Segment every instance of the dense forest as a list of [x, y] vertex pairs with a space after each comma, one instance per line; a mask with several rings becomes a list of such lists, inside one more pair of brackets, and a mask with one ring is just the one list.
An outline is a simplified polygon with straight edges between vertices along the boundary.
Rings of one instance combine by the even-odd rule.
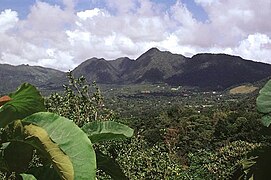
[[[235, 179], [242, 165], [242, 161], [251, 157], [250, 153], [265, 147], [270, 143], [271, 131], [261, 123], [262, 114], [256, 110], [256, 99], [258, 95], [258, 91], [246, 94], [230, 94], [227, 90], [222, 92], [203, 92], [192, 88], [175, 88], [163, 87], [159, 85], [138, 85], [115, 87], [101, 87], [103, 93], [98, 89], [93, 88], [93, 93], [98, 93], [102, 101], [103, 112], [101, 112], [101, 119], [106, 118], [112, 119], [132, 127], [135, 131], [133, 138], [124, 142], [105, 144], [103, 151], [116, 159], [129, 179]], [[75, 113], [64, 112], [59, 107], [60, 105], [64, 109], [74, 109], [74, 103], [76, 95], [72, 94], [72, 88], [66, 87], [66, 91], [63, 95], [55, 94], [49, 98], [50, 102], [55, 102], [54, 107], [49, 107], [50, 111], [57, 112], [72, 119], [74, 118]], [[101, 175], [98, 179], [108, 179]], [[83, 112], [82, 120], [86, 118]], [[64, 102], [70, 102], [63, 106]]]
[[[194, 88], [180, 87], [174, 88], [161, 84], [152, 85], [110, 86], [104, 86], [98, 87], [95, 82], [91, 85], [87, 83], [84, 77], [74, 78], [71, 73], [68, 73], [69, 84], [65, 85], [63, 93], [54, 93], [44, 98], [46, 111], [56, 114], [71, 120], [88, 134], [88, 123], [97, 121], [102, 122], [110, 121], [126, 125], [134, 130], [133, 136], [124, 135], [129, 138], [121, 140], [112, 138], [107, 134], [108, 141], [93, 144], [96, 154], [98, 168], [96, 175], [98, 179], [206, 179], [247, 179], [251, 178], [258, 179], [264, 179], [270, 172], [264, 168], [270, 160], [269, 154], [270, 150], [271, 132], [269, 126], [270, 116], [270, 82], [263, 88], [261, 97], [258, 89], [250, 93], [238, 94], [229, 93], [229, 90], [221, 91], [200, 91]], [[14, 179], [23, 171], [27, 174], [32, 174], [29, 169], [42, 166], [43, 160], [37, 151], [30, 159], [26, 167], [21, 170], [0, 168], [2, 178]], [[18, 128], [18, 122], [8, 126], [16, 129], [11, 131], [6, 128], [1, 128], [1, 153], [6, 152], [5, 148], [11, 146], [4, 143], [6, 139], [10, 138]], [[0, 120], [7, 119], [2, 112], [6, 107], [2, 100], [0, 116]], [[91, 141], [98, 141], [101, 137], [89, 135]], [[24, 129], [29, 125], [24, 125], [24, 121], [32, 122], [31, 118], [26, 118], [22, 123]], [[5, 164], [8, 159], [3, 156], [0, 162]], [[107, 167], [102, 163], [111, 164]], [[104, 160], [99, 163], [99, 158]], [[263, 119], [263, 113], [267, 114]], [[34, 173], [35, 178], [39, 175]]]

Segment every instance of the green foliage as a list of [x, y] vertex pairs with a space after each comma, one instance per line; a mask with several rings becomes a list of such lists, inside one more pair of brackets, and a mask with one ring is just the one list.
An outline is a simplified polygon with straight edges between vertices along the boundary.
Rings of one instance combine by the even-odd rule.
[[[267, 128], [263, 127], [261, 123], [261, 114], [256, 111], [256, 93], [252, 94], [233, 96], [218, 91], [214, 96], [212, 92], [201, 93], [193, 91], [187, 94], [192, 97], [171, 96], [147, 95], [132, 95], [128, 96], [128, 86], [115, 92], [115, 96], [111, 97], [114, 101], [111, 107], [116, 109], [122, 116], [126, 117], [125, 121], [138, 132], [146, 143], [145, 149], [149, 149], [156, 145], [160, 147], [165, 147], [166, 151], [172, 162], [177, 165], [183, 168], [180, 177], [184, 179], [219, 179], [217, 174], [209, 172], [208, 168], [201, 168], [203, 163], [212, 166], [216, 166], [216, 161], [224, 163], [219, 167], [224, 177], [232, 175], [235, 168], [242, 159], [246, 158], [251, 149], [247, 148], [237, 156], [229, 157], [230, 161], [226, 162], [223, 158], [227, 151], [231, 151], [231, 148], [226, 148], [224, 156], [216, 154], [218, 150], [227, 146], [236, 141], [241, 142], [231, 146], [241, 148], [260, 143], [263, 145], [270, 141], [270, 133]], [[134, 168], [131, 172], [135, 171], [140, 172], [146, 167], [143, 165], [137, 165], [138, 168]], [[200, 104], [210, 104], [214, 106], [204, 107]], [[198, 151], [206, 152], [206, 155], [203, 154], [197, 155]], [[217, 157], [216, 160], [210, 158], [211, 155]], [[134, 91], [134, 87], [130, 87], [130, 91]], [[130, 159], [128, 160], [122, 160], [128, 164]], [[196, 159], [192, 160], [191, 153]], [[126, 94], [122, 96], [117, 95], [120, 94]]]
[[[43, 99], [37, 90], [32, 86], [28, 84], [23, 84], [18, 90], [18, 91], [10, 95], [11, 100], [5, 103], [1, 108], [1, 113], [0, 120], [9, 123], [1, 133], [1, 144], [6, 143], [7, 145], [3, 147], [3, 164], [5, 164], [5, 170], [9, 173], [14, 172], [16, 173], [27, 172], [33, 155], [33, 147], [40, 152], [45, 158], [51, 162], [61, 178], [66, 179], [72, 179], [80, 177], [82, 179], [93, 179], [95, 176], [96, 165], [95, 160], [95, 154], [92, 148], [90, 141], [83, 131], [78, 128], [75, 124], [69, 120], [50, 113], [34, 113], [38, 111], [44, 110]], [[87, 165], [79, 159], [89, 159], [88, 167]], [[20, 121], [14, 121], [16, 116], [16, 118], [21, 118], [23, 123]], [[83, 173], [85, 177], [81, 177]], [[18, 152], [17, 148], [21, 149]], [[9, 117], [9, 113], [12, 113]]]
[[89, 122], [98, 120], [101, 121], [105, 121], [113, 120], [115, 116], [114, 117], [114, 112], [105, 107], [101, 93], [95, 82], [91, 86], [87, 83], [85, 77], [76, 78], [75, 79], [70, 71], [67, 75], [69, 80], [69, 84], [64, 86], [65, 90], [63, 94], [56, 93], [51, 95], [46, 101], [46, 106], [49, 112], [52, 112], [60, 115], [72, 120], [80, 127]]
[[254, 112], [228, 112], [224, 118], [218, 120], [215, 125], [215, 130], [213, 136], [214, 140], [217, 144], [221, 144], [221, 142], [223, 142], [241, 140], [249, 142], [261, 142], [265, 141], [266, 138], [270, 138], [268, 134], [265, 133], [266, 129], [262, 126], [260, 118], [261, 118], [259, 114]]
[[[24, 119], [23, 122], [27, 122], [38, 126], [44, 129], [48, 134], [51, 140], [57, 144], [61, 149], [69, 158], [72, 163], [74, 170], [74, 179], [87, 179], [91, 177], [95, 177], [96, 169], [96, 162], [95, 153], [92, 147], [92, 145], [86, 134], [71, 121], [65, 118], [55, 114], [46, 112], [40, 112], [42, 113], [37, 113], [30, 116]], [[87, 161], [89, 163], [84, 163]], [[61, 160], [65, 158], [61, 158]]]
[[[132, 129], [127, 126], [113, 121], [111, 121], [115, 119], [115, 114], [110, 110], [106, 108], [103, 102], [103, 97], [100, 91], [95, 82], [91, 85], [95, 89], [93, 92], [90, 85], [88, 85], [84, 77], [74, 78], [70, 71], [68, 74], [69, 81], [69, 85], [65, 86], [65, 90], [62, 95], [56, 94], [51, 95], [46, 101], [46, 105], [49, 111], [56, 113], [69, 118], [75, 122], [88, 136], [93, 143], [96, 143], [102, 141], [107, 141], [118, 140], [126, 138], [132, 137], [133, 133], [133, 129]], [[120, 167], [115, 161], [115, 160], [105, 154], [101, 153], [98, 148], [101, 145], [95, 144], [97, 156], [97, 164], [98, 168], [115, 179], [124, 179], [126, 178], [122, 171]]]
[[33, 175], [27, 174], [22, 174], [20, 175], [23, 180], [36, 180], [36, 179]]
[[[106, 101], [120, 113], [122, 118], [118, 119], [114, 112], [108, 109], [104, 103], [104, 99], [95, 83], [91, 87], [82, 77], [75, 79], [69, 72], [70, 84], [66, 86], [63, 94], [53, 94], [46, 101], [46, 106], [51, 113], [37, 113], [19, 121], [14, 121], [0, 131], [1, 154], [6, 154], [6, 158], [0, 156], [0, 171], [5, 172], [3, 178], [17, 176], [25, 172], [41, 179], [60, 179], [55, 167], [49, 154], [44, 153], [43, 141], [38, 138], [38, 132], [33, 133], [32, 137], [26, 132], [29, 127], [36, 129], [42, 128], [39, 132], [45, 131], [49, 147], [57, 146], [68, 158], [74, 164], [73, 159], [69, 157], [76, 154], [68, 154], [68, 140], [72, 139], [76, 140], [75, 147], [74, 152], [81, 152], [81, 145], [76, 145], [89, 138], [94, 144], [98, 174], [97, 179], [155, 179], [228, 179], [234, 177], [233, 171], [243, 162], [241, 172], [246, 170], [248, 178], [251, 169], [257, 169], [261, 164], [259, 158], [247, 155], [252, 150], [256, 149], [270, 140], [270, 134], [267, 129], [261, 125], [261, 115], [255, 111], [255, 98], [246, 98], [231, 96], [227, 97], [222, 101], [217, 100], [224, 97], [209, 93], [209, 98], [199, 93], [192, 92], [187, 96], [181, 98], [177, 96], [171, 97], [164, 97], [143, 95], [139, 96], [115, 97]], [[26, 145], [32, 149], [22, 148], [16, 153], [28, 155], [19, 160], [26, 166], [16, 163], [17, 155], [10, 159], [17, 147]], [[85, 132], [83, 138], [73, 138], [75, 127], [74, 122]], [[132, 137], [133, 129], [114, 121], [124, 122], [135, 128], [137, 136], [127, 141], [111, 141]], [[89, 166], [89, 160], [86, 164], [86, 158], [80, 162], [82, 166]], [[204, 107], [198, 104], [204, 103], [213, 103], [212, 106]], [[251, 158], [246, 164], [243, 158]], [[230, 98], [237, 101], [226, 101]], [[172, 105], [173, 100], [177, 105]], [[12, 168], [11, 164], [16, 165]]]
[[107, 155], [98, 150], [96, 150], [96, 154], [97, 162], [98, 169], [103, 170], [101, 171], [106, 172], [106, 174], [110, 175], [111, 178], [120, 180], [124, 180], [128, 179], [122, 171], [121, 168], [117, 162], [112, 158], [111, 158]]
[[130, 143], [120, 143], [115, 147], [118, 153], [117, 160], [122, 168], [129, 179], [177, 179], [180, 177], [182, 170], [181, 166], [171, 159], [170, 155], [166, 146], [162, 144], [158, 144], [150, 147], [146, 141], [140, 137], [136, 137], [131, 139]]
[[84, 125], [82, 128], [83, 131], [87, 134], [93, 144], [94, 143], [101, 141], [105, 141], [122, 139], [129, 138], [133, 136], [133, 129], [132, 129], [125, 125], [115, 122], [111, 121], [107, 121], [103, 122], [94, 121]]
[[220, 148], [213, 152], [208, 151], [204, 150], [200, 150], [194, 153], [189, 153], [189, 157], [190, 165], [189, 169], [187, 170], [187, 174], [195, 179], [229, 179], [231, 178], [236, 167], [240, 162], [240, 160], [246, 158], [248, 153], [257, 148], [260, 147], [260, 143], [249, 143], [242, 141], [235, 141], [225, 146]]
[[22, 119], [36, 112], [45, 111], [44, 102], [42, 97], [35, 87], [27, 83], [23, 83], [18, 89], [15, 93], [12, 93], [8, 96], [13, 100], [4, 104], [0, 109], [0, 120], [1, 118], [0, 124], [0, 128], [4, 128], [5, 126], [13, 121], [18, 119]]
[[[95, 179], [96, 173], [96, 156], [90, 140], [86, 134], [72, 121], [53, 113], [45, 112], [38, 112], [44, 110], [43, 99], [37, 90], [32, 86], [28, 84], [24, 84], [15, 93], [10, 95], [11, 99], [1, 99], [1, 103], [0, 121], [5, 128], [0, 130], [0, 171], [4, 177], [19, 177], [25, 179], [33, 179], [33, 176], [23, 174], [19, 174], [24, 172], [34, 175], [38, 179], [45, 179], [49, 177], [52, 179], [65, 179], [69, 180], [76, 179]], [[96, 122], [95, 127], [100, 127], [100, 131], [94, 128], [94, 139], [103, 140], [112, 140], [118, 138], [131, 137], [133, 133], [132, 129], [124, 125], [113, 122], [108, 122]], [[99, 166], [104, 168], [112, 177], [124, 179], [124, 175], [117, 164], [113, 167], [114, 169], [110, 169], [109, 165], [112, 161], [99, 153]], [[88, 130], [94, 126], [89, 125]], [[115, 169], [119, 173], [113, 173]]]
[[62, 179], [73, 179], [74, 177], [74, 171], [72, 162], [70, 160], [69, 156], [68, 156], [59, 148], [57, 144], [52, 142], [49, 135], [48, 136], [47, 131], [42, 128], [31, 124], [24, 127], [25, 129], [25, 133], [27, 136], [27, 143], [31, 144], [32, 145], [42, 153], [42, 155], [50, 161], [61, 178]]
[[258, 148], [250, 153], [249, 152], [248, 158], [243, 160], [240, 162], [240, 166], [236, 169], [234, 176], [234, 178], [245, 179], [249, 179], [262, 180], [266, 179], [271, 176], [269, 165], [271, 161], [271, 155], [270, 157], [271, 151], [271, 147], [269, 146], [266, 146]]
[[[249, 158], [246, 159], [241, 162], [239, 167], [235, 172], [235, 174], [236, 178], [241, 179], [265, 179], [271, 175], [270, 170], [268, 167], [271, 161], [271, 150], [270, 141], [269, 139], [269, 144], [265, 145], [265, 147], [259, 148], [255, 151], [250, 154]], [[270, 79], [260, 91], [256, 101], [258, 111], [262, 113], [264, 115], [262, 118], [262, 122], [264, 126], [269, 127], [269, 132], [270, 130], [271, 116], [270, 117], [271, 109], [271, 81]]]
[[257, 103], [257, 107], [258, 111], [264, 114], [263, 118], [262, 116], [262, 121], [265, 126], [269, 127], [269, 126], [271, 123], [271, 94], [270, 96], [271, 88], [271, 80], [269, 80], [264, 87], [260, 90], [259, 95], [256, 102]]

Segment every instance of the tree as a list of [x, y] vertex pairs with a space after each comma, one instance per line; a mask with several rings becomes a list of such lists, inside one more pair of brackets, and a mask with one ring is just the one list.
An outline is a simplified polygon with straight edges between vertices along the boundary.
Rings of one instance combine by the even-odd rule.
[[[82, 131], [73, 121], [56, 114], [45, 112], [44, 100], [35, 87], [26, 83], [20, 86], [16, 92], [4, 97], [0, 98], [0, 146], [0, 171], [7, 177], [12, 176], [24, 178], [28, 178], [33, 175], [38, 179], [44, 179], [48, 178], [53, 179], [95, 179], [96, 173], [96, 160], [106, 168], [111, 159], [103, 160], [107, 157], [101, 157], [101, 154], [95, 152], [91, 140], [95, 142], [130, 137], [133, 135], [133, 130], [126, 126], [121, 124], [109, 121], [102, 122], [98, 121], [86, 123]], [[126, 179], [118, 166], [112, 166], [117, 173], [111, 173], [112, 169], [108, 169], [107, 173], [115, 178]]]

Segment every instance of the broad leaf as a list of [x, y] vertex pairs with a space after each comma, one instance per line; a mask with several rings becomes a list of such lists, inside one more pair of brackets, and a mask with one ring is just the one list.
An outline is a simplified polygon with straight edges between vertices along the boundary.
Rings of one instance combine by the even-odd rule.
[[111, 158], [99, 151], [96, 151], [97, 164], [98, 168], [98, 169], [102, 170], [107, 174], [111, 176], [111, 178], [115, 179], [116, 180], [128, 180], [128, 179], [124, 174], [121, 168], [117, 162]]
[[21, 178], [24, 180], [36, 180], [36, 179], [33, 175], [27, 174], [20, 174]]
[[37, 89], [33, 86], [27, 83], [23, 83], [16, 92], [9, 95], [9, 96], [12, 100], [6, 102], [0, 109], [0, 128], [4, 127], [8, 124], [18, 119], [22, 119], [34, 113], [42, 111], [45, 111], [44, 101], [41, 95]]
[[271, 111], [271, 80], [269, 80], [267, 84], [260, 90], [259, 95], [256, 102], [257, 104], [257, 108], [260, 112], [265, 113], [270, 113]]
[[76, 125], [70, 120], [55, 114], [46, 112], [41, 112], [32, 115], [24, 119], [23, 122], [31, 123], [39, 126], [46, 130], [49, 136], [61, 149], [70, 159], [73, 165], [74, 171], [74, 175], [75, 179], [85, 180], [84, 179], [88, 180], [95, 179], [96, 173], [96, 158], [94, 150], [90, 141], [85, 133]]
[[263, 119], [261, 119], [264, 126], [269, 127], [269, 126], [271, 123], [271, 116], [270, 115], [266, 115], [261, 118]]
[[87, 134], [90, 139], [92, 143], [94, 143], [102, 141], [116, 140], [121, 139], [132, 137], [134, 130], [127, 126], [116, 122], [110, 121], [106, 121], [102, 122], [98, 121], [94, 121], [87, 124], [82, 127], [82, 130]]
[[265, 86], [260, 90], [259, 95], [257, 98], [256, 102], [258, 111], [265, 114], [265, 115], [262, 119], [263, 124], [268, 127], [271, 123], [271, 116], [270, 118], [271, 110], [271, 80], [269, 80]]
[[73, 180], [74, 178], [74, 173], [73, 166], [68, 156], [61, 150], [57, 144], [52, 141], [47, 133], [43, 128], [31, 124], [25, 126], [25, 133], [27, 136], [28, 142], [33, 145], [47, 156], [48, 159], [50, 159], [54, 167], [59, 174], [62, 179], [69, 180]]

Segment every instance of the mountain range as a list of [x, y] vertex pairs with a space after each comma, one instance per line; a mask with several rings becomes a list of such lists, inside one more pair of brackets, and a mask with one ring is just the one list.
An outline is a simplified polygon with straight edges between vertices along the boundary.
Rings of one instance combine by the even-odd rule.
[[[271, 76], [271, 65], [266, 63], [256, 62], [250, 60], [246, 60], [238, 56], [234, 56], [225, 54], [215, 54], [205, 53], [194, 55], [192, 58], [166, 51], [161, 51], [156, 48], [151, 48], [135, 60], [124, 57], [109, 61], [102, 58], [92, 58], [85, 61], [78, 66], [72, 71], [75, 77], [84, 76], [90, 82], [95, 81], [101, 84], [131, 84], [148, 83], [152, 84], [161, 83], [166, 83], [173, 86], [188, 86], [197, 87], [202, 89], [223, 90], [229, 87], [245, 83], [253, 83]], [[57, 70], [42, 67], [25, 65], [15, 66], [4, 64], [0, 64], [0, 76], [1, 82], [0, 93], [18, 86], [21, 82], [28, 82], [33, 84], [44, 90], [56, 90], [60, 88], [62, 84], [67, 82], [65, 73]]]

